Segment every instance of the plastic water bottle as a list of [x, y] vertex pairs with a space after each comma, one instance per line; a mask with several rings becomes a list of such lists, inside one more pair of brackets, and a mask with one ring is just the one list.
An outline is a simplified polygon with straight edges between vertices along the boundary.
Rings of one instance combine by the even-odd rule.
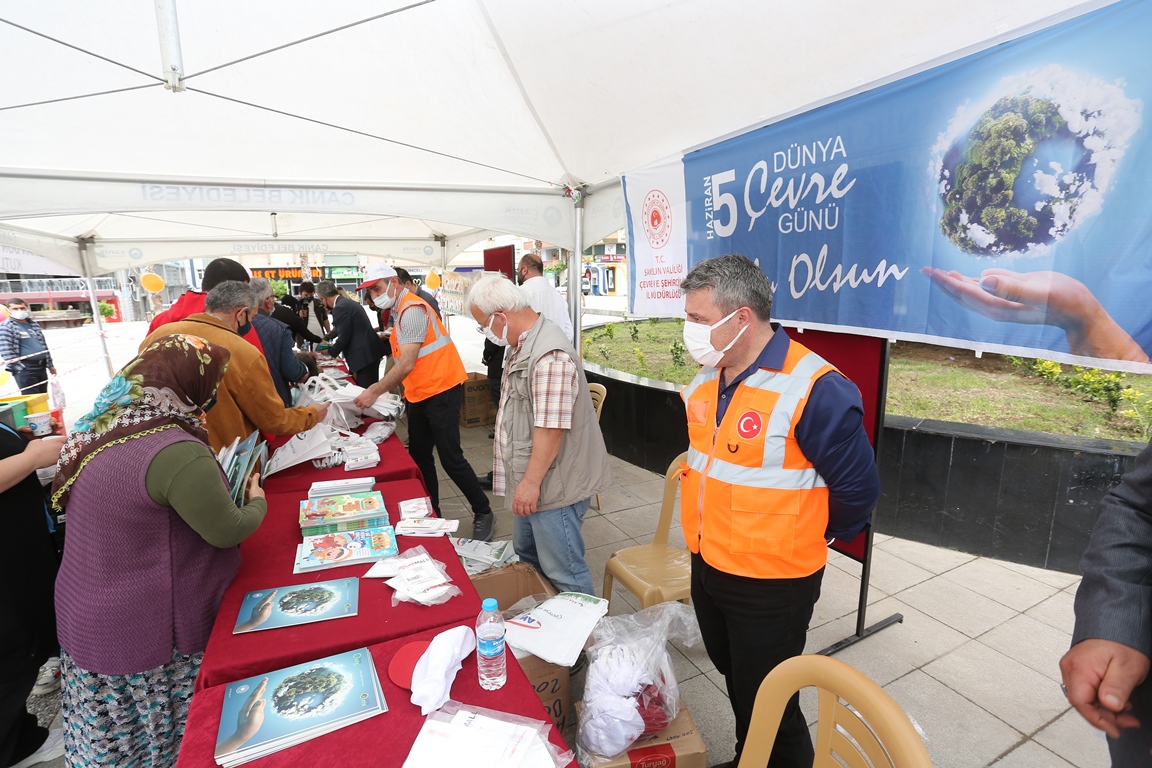
[[505, 623], [499, 610], [497, 600], [493, 598], [485, 598], [482, 603], [482, 610], [476, 621], [477, 657], [479, 680], [480, 686], [486, 690], [496, 690], [502, 687], [506, 681]]

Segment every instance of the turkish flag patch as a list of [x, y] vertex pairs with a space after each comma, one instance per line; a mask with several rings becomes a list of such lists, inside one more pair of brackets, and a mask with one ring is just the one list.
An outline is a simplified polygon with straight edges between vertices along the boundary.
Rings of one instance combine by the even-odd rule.
[[744, 439], [753, 439], [760, 433], [763, 427], [761, 415], [758, 412], [749, 410], [740, 416], [737, 425], [737, 431], [739, 436]]

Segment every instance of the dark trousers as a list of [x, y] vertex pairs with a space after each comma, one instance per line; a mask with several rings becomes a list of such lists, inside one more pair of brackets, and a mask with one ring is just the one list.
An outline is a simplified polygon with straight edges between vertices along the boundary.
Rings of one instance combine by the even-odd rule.
[[47, 386], [48, 371], [46, 366], [32, 366], [26, 364], [21, 371], [15, 372], [14, 376], [22, 394], [47, 393]]
[[[738, 760], [747, 736], [756, 694], [765, 676], [782, 661], [803, 653], [808, 625], [820, 591], [823, 569], [807, 577], [795, 579], [755, 579], [728, 574], [707, 564], [699, 554], [692, 554], [691, 596], [707, 652], [719, 672], [724, 675], [735, 718], [736, 756]], [[797, 693], [786, 707], [769, 764], [769, 768], [811, 768], [814, 758], [814, 749]]]
[[1111, 757], [1112, 767], [1117, 768], [1125, 768], [1129, 766], [1146, 766], [1152, 764], [1149, 754], [1152, 749], [1152, 682], [1147, 681], [1134, 689], [1130, 697], [1133, 706], [1129, 714], [1136, 716], [1141, 723], [1140, 727], [1122, 730], [1120, 740], [1107, 739]]
[[379, 371], [380, 361], [377, 362], [353, 372], [353, 375], [356, 385], [365, 388], [379, 381]]
[[463, 388], [461, 384], [424, 400], [408, 403], [408, 419], [409, 453], [422, 474], [434, 509], [439, 513], [438, 479], [433, 454], [434, 446], [445, 471], [468, 500], [474, 515], [491, 513], [490, 502], [481, 487], [474, 471], [463, 455], [460, 440], [459, 422]]

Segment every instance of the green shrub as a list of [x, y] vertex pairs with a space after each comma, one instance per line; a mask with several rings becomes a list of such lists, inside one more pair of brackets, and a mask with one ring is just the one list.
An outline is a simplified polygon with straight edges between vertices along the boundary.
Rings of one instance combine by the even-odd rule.
[[670, 348], [670, 353], [672, 357], [673, 363], [676, 367], [684, 367], [687, 362], [687, 352], [686, 347], [681, 340], [677, 339], [672, 341]]
[[644, 374], [648, 374], [648, 370], [643, 350], [637, 346], [634, 350], [634, 354], [639, 368]]
[[640, 333], [638, 323], [633, 322], [628, 324], [630, 337], [633, 342], [638, 342]]
[[99, 313], [102, 318], [109, 318], [115, 316], [116, 312], [114, 307], [110, 303], [103, 301], [98, 301], [98, 309]]

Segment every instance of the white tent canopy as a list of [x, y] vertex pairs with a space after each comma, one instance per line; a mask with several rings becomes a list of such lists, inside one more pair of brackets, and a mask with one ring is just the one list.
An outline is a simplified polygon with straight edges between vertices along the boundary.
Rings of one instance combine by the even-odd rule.
[[[1075, 0], [874, 0], [867, 2], [588, 0], [342, 0], [333, 4], [277, 0], [198, 0], [178, 5], [178, 27], [157, 32], [177, 0], [107, 0], [97, 3], [39, 0], [0, 8], [0, 58], [7, 74], [0, 90], [0, 259], [44, 257], [77, 272], [98, 272], [172, 259], [253, 253], [336, 252], [437, 264], [494, 232], [514, 233], [574, 249], [625, 226], [621, 173], [931, 66], [1105, 4]], [[577, 216], [569, 188], [581, 189], [583, 216]], [[166, 91], [164, 61], [171, 70], [179, 92]], [[81, 242], [91, 256], [82, 264]]]

